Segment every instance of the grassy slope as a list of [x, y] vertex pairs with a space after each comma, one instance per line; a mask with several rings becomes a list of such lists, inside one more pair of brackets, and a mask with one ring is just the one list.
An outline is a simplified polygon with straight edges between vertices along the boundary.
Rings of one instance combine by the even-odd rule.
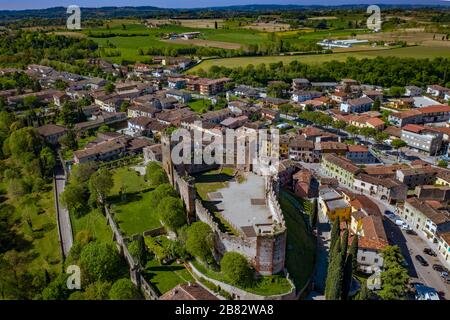
[[[31, 246], [26, 250], [35, 255], [29, 265], [29, 269], [39, 271], [44, 268], [50, 271], [59, 271], [62, 259], [60, 252], [58, 233], [56, 222], [56, 214], [55, 212], [53, 190], [49, 187], [49, 191], [38, 194], [34, 194], [26, 196], [19, 202], [15, 200], [9, 200], [8, 203], [16, 207], [15, 215], [20, 222], [19, 227], [19, 232], [23, 235], [25, 239], [31, 242]], [[26, 221], [28, 216], [31, 221], [31, 228]]]
[[296, 287], [299, 289], [303, 288], [312, 274], [314, 266], [315, 243], [309, 232], [301, 212], [295, 207], [300, 205], [295, 198], [291, 197], [285, 192], [281, 192], [280, 203], [285, 218], [287, 229], [287, 254], [286, 263], [289, 273], [293, 276]]
[[171, 264], [167, 265], [161, 265], [157, 260], [152, 260], [147, 262], [144, 275], [146, 279], [156, 286], [156, 288], [160, 291], [161, 295], [170, 290], [179, 284], [190, 282], [193, 282], [193, 278], [183, 265], [180, 265], [175, 262]]

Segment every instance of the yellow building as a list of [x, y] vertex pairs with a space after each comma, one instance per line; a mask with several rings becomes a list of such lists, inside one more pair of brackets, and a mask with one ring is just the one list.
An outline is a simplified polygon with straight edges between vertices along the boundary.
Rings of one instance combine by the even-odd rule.
[[350, 217], [352, 210], [351, 205], [344, 199], [342, 195], [335, 190], [331, 188], [326, 188], [319, 191], [319, 206], [323, 213], [325, 213], [330, 220], [333, 221], [339, 216], [340, 221], [350, 221]]
[[448, 186], [450, 187], [450, 173], [444, 172], [440, 173], [437, 176], [436, 182], [435, 182], [437, 185]]

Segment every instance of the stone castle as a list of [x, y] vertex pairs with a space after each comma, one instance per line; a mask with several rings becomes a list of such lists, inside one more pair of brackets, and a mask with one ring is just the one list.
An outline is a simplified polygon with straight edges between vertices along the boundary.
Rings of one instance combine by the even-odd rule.
[[[171, 157], [173, 145], [169, 136], [163, 135], [161, 139], [162, 153], [162, 164], [170, 182], [180, 195], [184, 202], [187, 210], [188, 218], [190, 222], [198, 220], [205, 222], [211, 227], [215, 235], [215, 254], [218, 261], [225, 252], [233, 251], [243, 254], [252, 264], [257, 272], [262, 275], [270, 275], [285, 272], [286, 244], [286, 227], [283, 215], [277, 199], [278, 182], [276, 176], [261, 176], [257, 174], [258, 169], [249, 164], [232, 167], [252, 176], [257, 181], [265, 181], [261, 185], [261, 193], [257, 199], [245, 199], [246, 203], [256, 210], [243, 210], [236, 215], [236, 210], [231, 210], [234, 216], [223, 218], [237, 230], [239, 234], [231, 234], [223, 232], [213, 218], [213, 214], [205, 208], [201, 200], [197, 195], [193, 174], [205, 172], [214, 169], [220, 168], [220, 165], [174, 165]], [[248, 220], [243, 222], [242, 216], [255, 214], [259, 209], [265, 217], [254, 216], [255, 222]], [[224, 206], [230, 205], [231, 200], [226, 203], [227, 199], [222, 199]], [[241, 220], [238, 224], [234, 219]]]

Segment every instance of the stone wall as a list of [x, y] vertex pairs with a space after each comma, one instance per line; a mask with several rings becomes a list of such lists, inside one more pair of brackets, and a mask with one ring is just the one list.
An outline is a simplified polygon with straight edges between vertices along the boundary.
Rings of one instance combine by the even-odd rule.
[[234, 286], [208, 277], [195, 268], [192, 263], [189, 263], [192, 271], [197, 277], [203, 278], [217, 286], [221, 289], [227, 292], [231, 295], [234, 300], [293, 300], [297, 298], [296, 291], [295, 293], [295, 288], [292, 283], [292, 289], [288, 292], [283, 294], [268, 296], [263, 296], [248, 292], [244, 290], [238, 288]]
[[185, 204], [188, 216], [189, 221], [195, 214], [195, 199], [196, 197], [195, 182], [193, 178], [189, 176], [180, 176], [176, 170], [173, 170], [173, 186], [178, 193]]
[[107, 224], [111, 227], [113, 234], [113, 238], [119, 251], [124, 257], [128, 264], [130, 268], [130, 276], [131, 280], [136, 287], [141, 290], [145, 298], [151, 300], [157, 300], [159, 297], [158, 292], [150, 283], [146, 281], [142, 274], [139, 266], [133, 257], [129, 252], [125, 239], [122, 235], [107, 207], [105, 205], [105, 215], [107, 220]]

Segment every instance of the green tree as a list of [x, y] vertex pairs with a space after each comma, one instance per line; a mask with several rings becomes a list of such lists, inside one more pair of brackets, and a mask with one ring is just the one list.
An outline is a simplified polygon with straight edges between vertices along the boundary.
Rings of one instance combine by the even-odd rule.
[[61, 274], [54, 280], [43, 290], [42, 295], [43, 300], [67, 300], [71, 292], [67, 287], [67, 283], [68, 275], [64, 273], [62, 274]]
[[315, 228], [317, 224], [318, 212], [318, 205], [317, 198], [314, 198], [311, 204], [310, 220], [311, 228], [313, 229]]
[[342, 293], [342, 300], [347, 300], [350, 290], [354, 272], [356, 272], [357, 262], [358, 240], [358, 235], [353, 235], [352, 241], [347, 257], [343, 256], [345, 262], [343, 270]]
[[388, 139], [389, 138], [389, 134], [385, 132], [378, 132], [376, 133], [374, 138], [377, 143], [381, 143]]
[[159, 186], [151, 192], [152, 196], [150, 200], [150, 205], [155, 208], [158, 207], [159, 204], [162, 199], [166, 197], [175, 197], [179, 196], [177, 194], [171, 185], [167, 183], [166, 183], [159, 185]]
[[442, 168], [447, 168], [448, 166], [448, 162], [445, 160], [442, 159], [438, 161], [438, 166]]
[[402, 300], [406, 299], [407, 285], [409, 278], [407, 270], [403, 267], [404, 259], [398, 246], [388, 246], [382, 251], [383, 261], [383, 270], [381, 274], [381, 290], [378, 291], [378, 295], [384, 300]]
[[78, 144], [74, 130], [68, 130], [66, 134], [59, 138], [58, 141], [64, 149], [70, 150], [74, 150], [78, 149]]
[[146, 172], [146, 177], [149, 182], [152, 186], [157, 186], [168, 182], [167, 176], [165, 172], [161, 166], [156, 162], [151, 162], [147, 165]]
[[108, 82], [104, 87], [105, 92], [108, 94], [112, 94], [115, 90], [115, 86], [112, 82]]
[[84, 293], [84, 300], [108, 300], [109, 296], [109, 293], [111, 289], [111, 283], [107, 281], [97, 281], [88, 285]]
[[406, 146], [407, 145], [406, 142], [400, 139], [394, 139], [391, 143], [391, 145], [393, 148], [398, 150], [399, 149]]
[[246, 287], [251, 285], [253, 281], [254, 276], [254, 272], [246, 258], [242, 255], [236, 252], [226, 252], [223, 257], [220, 263], [221, 271], [228, 280], [233, 284], [242, 286]]
[[62, 202], [66, 207], [69, 211], [71, 213], [78, 217], [80, 217], [86, 213], [88, 209], [87, 202], [89, 198], [89, 194], [88, 190], [84, 184], [74, 183], [69, 183], [66, 187], [64, 191], [61, 195]]
[[114, 280], [120, 273], [120, 268], [122, 261], [118, 252], [112, 244], [94, 241], [86, 245], [83, 249], [80, 256], [80, 267], [85, 278], [81, 279], [85, 282], [90, 283], [101, 280], [106, 281]]
[[366, 280], [361, 283], [361, 288], [355, 299], [358, 300], [370, 300], [371, 298], [371, 293], [367, 286]]
[[55, 156], [52, 150], [48, 147], [44, 147], [41, 151], [39, 161], [40, 159], [40, 164], [42, 171], [42, 175], [45, 177], [51, 177], [53, 174], [56, 163], [56, 161]]
[[377, 97], [374, 101], [374, 102], [371, 108], [371, 111], [380, 111], [381, 103], [380, 99], [378, 98]]
[[286, 94], [290, 87], [289, 84], [282, 82], [276, 82], [272, 84], [270, 84], [267, 88], [267, 92], [269, 96], [279, 98], [284, 98]]
[[349, 236], [349, 232], [347, 228], [346, 228], [343, 233], [342, 238], [341, 252], [343, 259], [343, 261], [345, 261], [347, 256], [348, 240]]
[[346, 126], [346, 122], [342, 120], [337, 120], [339, 121], [334, 121], [332, 124], [333, 128], [338, 129], [344, 129]]
[[199, 221], [194, 223], [188, 228], [187, 232], [186, 249], [191, 255], [199, 258], [199, 259], [208, 263], [212, 262], [213, 258], [212, 252], [214, 247], [214, 235], [212, 230], [209, 225], [203, 222]]
[[70, 178], [70, 183], [77, 183], [81, 184], [89, 181], [90, 178], [97, 170], [98, 165], [94, 162], [92, 161], [88, 161], [90, 162], [81, 163], [77, 165], [72, 167]]
[[160, 202], [157, 208], [157, 212], [158, 212], [161, 220], [164, 224], [165, 227], [172, 231], [176, 231], [179, 228], [186, 224], [186, 216], [182, 200], [174, 197], [164, 197]]
[[359, 242], [358, 244], [359, 238], [358, 240], [358, 235], [354, 235], [352, 241], [349, 252], [349, 257], [351, 257], [352, 261], [352, 269], [353, 273], [356, 273], [358, 268], [358, 264], [357, 259], [358, 250]]
[[325, 292], [325, 296], [327, 300], [340, 300], [342, 291], [343, 268], [342, 259], [340, 239], [338, 238], [336, 242], [332, 248], [331, 254], [331, 258], [329, 263], [326, 281]]
[[390, 88], [389, 93], [390, 95], [394, 97], [398, 97], [402, 96], [405, 92], [405, 88], [403, 87], [394, 86]]
[[112, 300], [136, 300], [140, 299], [140, 295], [138, 291], [131, 281], [128, 279], [119, 279], [113, 284], [109, 293], [109, 298]]
[[148, 252], [147, 247], [145, 244], [144, 237], [140, 233], [135, 241], [134, 239], [129, 245], [128, 248], [131, 255], [135, 258], [139, 265], [144, 266], [145, 266], [147, 260]]
[[92, 198], [94, 196], [93, 201], [97, 202], [102, 206], [105, 202], [106, 198], [113, 186], [113, 181], [111, 172], [105, 168], [101, 168], [90, 177], [89, 184], [89, 188]]
[[[337, 216], [332, 225], [332, 227], [330, 239], [330, 251], [332, 252], [334, 246], [340, 238], [340, 218], [338, 217]], [[330, 256], [331, 258], [331, 255]]]

